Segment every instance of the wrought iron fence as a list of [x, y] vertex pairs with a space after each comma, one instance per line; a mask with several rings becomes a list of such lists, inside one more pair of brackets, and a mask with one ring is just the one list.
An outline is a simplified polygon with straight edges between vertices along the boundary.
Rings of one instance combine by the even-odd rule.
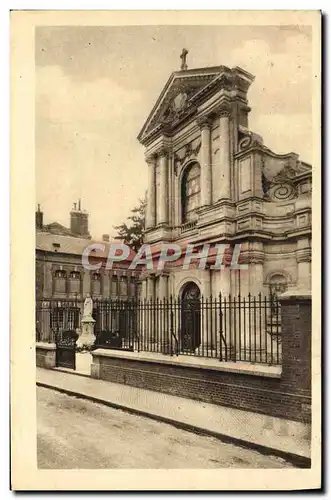
[[[94, 332], [96, 336], [95, 347], [136, 351], [146, 351], [174, 355], [183, 355], [213, 358], [223, 361], [243, 361], [259, 363], [281, 364], [281, 325], [280, 306], [276, 296], [225, 297], [221, 296], [215, 297], [203, 297], [187, 300], [172, 297], [168, 299], [144, 300], [131, 299], [127, 300], [95, 300], [93, 306], [93, 316], [95, 320]], [[43, 324], [51, 325], [50, 330], [64, 330], [78, 327], [83, 304], [56, 301], [47, 309], [37, 307], [36, 314], [41, 314]], [[37, 339], [48, 341], [43, 330], [37, 327]], [[46, 318], [49, 310], [50, 319]], [[58, 310], [63, 306], [63, 311]]]

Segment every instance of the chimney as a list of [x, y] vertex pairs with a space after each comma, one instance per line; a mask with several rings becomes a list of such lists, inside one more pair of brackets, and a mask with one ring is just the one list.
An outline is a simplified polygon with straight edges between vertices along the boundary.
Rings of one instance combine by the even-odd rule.
[[36, 214], [35, 212], [36, 220], [35, 218], [36, 229], [38, 230], [42, 230], [43, 228], [43, 213], [40, 209], [40, 204], [38, 204]]
[[102, 241], [105, 242], [109, 242], [110, 240], [110, 235], [108, 234], [103, 234], [102, 237]]
[[88, 219], [89, 215], [87, 211], [81, 209], [81, 201], [79, 198], [78, 205], [77, 209], [77, 203], [73, 203], [73, 208], [70, 213], [70, 230], [73, 235], [84, 238], [90, 238], [88, 227]]

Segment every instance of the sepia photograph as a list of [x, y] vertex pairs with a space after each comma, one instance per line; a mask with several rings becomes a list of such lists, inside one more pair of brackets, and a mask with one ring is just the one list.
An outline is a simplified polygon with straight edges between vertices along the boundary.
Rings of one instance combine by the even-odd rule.
[[[68, 12], [14, 12], [12, 18], [12, 84], [16, 96], [29, 95], [25, 126], [18, 122], [20, 97], [12, 102], [14, 144], [23, 133], [32, 143], [14, 156], [12, 199], [12, 232], [24, 211], [31, 252], [23, 260], [31, 266], [22, 290], [19, 277], [12, 276], [12, 288], [28, 296], [26, 323], [32, 334], [26, 335], [14, 321], [24, 321], [24, 311], [13, 320], [11, 357], [29, 362], [29, 396], [33, 410], [29, 438], [34, 447], [32, 463], [37, 477], [51, 478], [49, 485], [21, 476], [28, 457], [13, 444], [13, 469], [19, 489], [91, 489], [75, 473], [111, 471], [123, 484], [113, 489], [139, 489], [140, 474], [171, 472], [168, 481], [150, 483], [145, 489], [203, 489], [195, 475], [206, 474], [205, 489], [251, 489], [256, 489], [305, 487], [305, 478], [320, 482], [320, 325], [311, 304], [320, 294], [318, 282], [320, 214], [313, 201], [320, 202], [319, 99], [320, 13], [316, 11], [248, 12], [183, 13], [177, 18], [166, 12], [152, 13], [150, 18], [132, 13]], [[12, 374], [12, 392], [26, 375], [17, 363]], [[12, 414], [13, 434], [18, 434], [23, 415], [14, 416], [17, 401], [14, 396]], [[27, 39], [32, 43], [25, 59], [20, 59]], [[247, 480], [236, 484], [236, 474], [246, 473]], [[125, 486], [125, 471], [135, 475]], [[232, 481], [217, 479], [232, 473]], [[29, 26], [26, 35], [19, 27]], [[26, 336], [25, 346], [18, 339]]]

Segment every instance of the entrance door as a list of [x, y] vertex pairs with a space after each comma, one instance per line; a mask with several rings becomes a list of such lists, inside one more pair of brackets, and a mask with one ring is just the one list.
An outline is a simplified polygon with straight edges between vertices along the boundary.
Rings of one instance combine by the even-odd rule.
[[199, 287], [193, 282], [189, 282], [184, 287], [181, 296], [181, 334], [180, 339], [181, 351], [187, 351], [192, 352], [200, 346], [201, 342], [201, 318], [200, 295]]

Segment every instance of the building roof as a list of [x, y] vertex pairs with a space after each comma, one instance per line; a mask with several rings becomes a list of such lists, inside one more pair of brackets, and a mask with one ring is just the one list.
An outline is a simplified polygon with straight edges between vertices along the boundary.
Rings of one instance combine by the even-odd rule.
[[[67, 254], [81, 256], [87, 247], [94, 244], [102, 244], [105, 248], [104, 252], [98, 249], [93, 250], [89, 255], [90, 256], [107, 259], [111, 245], [121, 243], [117, 240], [108, 242], [97, 240], [88, 239], [65, 235], [61, 235], [43, 231], [36, 231], [36, 250], [47, 252]], [[136, 253], [130, 248], [130, 253], [126, 261], [132, 261]], [[115, 255], [120, 255], [121, 253], [119, 249]]]

